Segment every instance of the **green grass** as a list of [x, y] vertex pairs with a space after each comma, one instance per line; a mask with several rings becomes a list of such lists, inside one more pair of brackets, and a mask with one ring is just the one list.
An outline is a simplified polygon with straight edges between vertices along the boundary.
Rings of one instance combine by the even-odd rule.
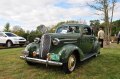
[[96, 58], [94, 57], [81, 63], [76, 69], [73, 73], [69, 74], [65, 74], [62, 70], [61, 67], [51, 66], [46, 67], [45, 65], [39, 65], [31, 66], [27, 65], [24, 61], [19, 58], [20, 54], [21, 56], [21, 51], [25, 48], [19, 48], [3, 49], [1, 50], [0, 48], [0, 79], [120, 79], [120, 45], [112, 44], [111, 45], [111, 46], [101, 49], [101, 55], [100, 55], [97, 57]]

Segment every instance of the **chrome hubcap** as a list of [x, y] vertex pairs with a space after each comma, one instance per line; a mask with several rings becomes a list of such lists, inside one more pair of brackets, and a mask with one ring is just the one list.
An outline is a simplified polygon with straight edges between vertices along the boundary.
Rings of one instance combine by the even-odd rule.
[[11, 42], [8, 42], [7, 45], [9, 47], [11, 47]]
[[73, 71], [75, 67], [76, 63], [76, 59], [74, 55], [71, 55], [68, 60], [68, 69], [71, 71]]

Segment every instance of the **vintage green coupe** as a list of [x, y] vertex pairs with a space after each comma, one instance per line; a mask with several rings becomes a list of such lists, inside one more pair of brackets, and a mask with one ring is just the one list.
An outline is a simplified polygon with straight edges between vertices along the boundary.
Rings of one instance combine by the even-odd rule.
[[40, 63], [48, 65], [53, 65], [62, 66], [64, 71], [67, 73], [70, 73], [75, 69], [76, 65], [79, 61], [83, 61], [93, 56], [98, 56], [96, 55], [100, 54], [100, 46], [98, 41], [96, 37], [94, 36], [92, 28], [90, 26], [82, 24], [63, 24], [56, 29], [55, 33], [47, 33], [41, 36], [43, 37], [39, 38], [36, 38], [33, 43], [28, 44], [23, 52], [23, 56], [20, 56], [20, 58], [24, 59], [29, 65], [33, 65], [35, 63]]

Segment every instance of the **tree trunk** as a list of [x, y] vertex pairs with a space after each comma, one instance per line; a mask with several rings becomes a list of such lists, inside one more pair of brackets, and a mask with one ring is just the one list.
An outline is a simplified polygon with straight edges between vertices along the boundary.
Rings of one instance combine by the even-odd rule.
[[104, 11], [105, 23], [105, 35], [106, 45], [109, 45], [109, 24], [108, 11], [108, 5], [107, 0], [104, 0]]
[[111, 21], [110, 26], [110, 37], [112, 33], [112, 26], [113, 14], [116, 1], [117, 0], [113, 0], [112, 3], [112, 11], [111, 15], [111, 19], [110, 23]]

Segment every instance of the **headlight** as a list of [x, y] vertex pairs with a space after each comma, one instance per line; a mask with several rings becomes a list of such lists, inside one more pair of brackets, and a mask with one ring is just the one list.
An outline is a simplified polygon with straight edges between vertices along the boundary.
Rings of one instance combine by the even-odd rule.
[[34, 41], [35, 43], [39, 43], [40, 42], [40, 38], [35, 38]]
[[19, 40], [16, 38], [14, 38], [14, 40]]
[[23, 52], [22, 50], [22, 52], [24, 56], [28, 56], [29, 55], [29, 51], [24, 50]]
[[58, 38], [54, 38], [52, 42], [53, 42], [54, 45], [58, 45], [60, 41]]

